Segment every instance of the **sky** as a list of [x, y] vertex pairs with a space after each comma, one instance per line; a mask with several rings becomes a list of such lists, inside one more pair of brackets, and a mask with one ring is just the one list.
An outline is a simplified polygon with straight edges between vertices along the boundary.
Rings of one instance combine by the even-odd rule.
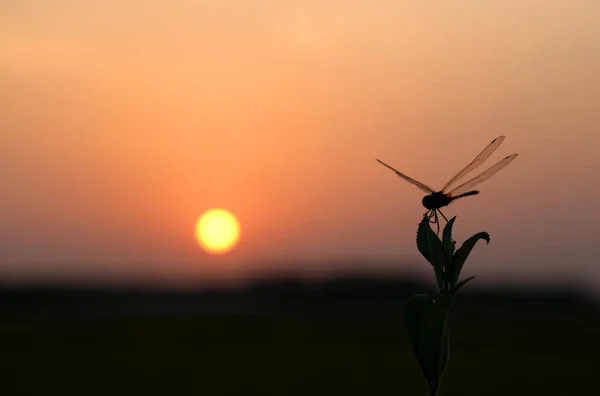
[[[600, 190], [600, 3], [595, 0], [535, 0], [494, 2], [373, 0], [369, 2], [340, 0], [277, 1], [105, 0], [0, 0], [0, 283], [59, 281], [119, 283], [199, 282], [279, 272], [325, 275], [345, 270], [432, 276], [415, 245], [415, 231], [423, 213], [422, 192], [377, 163], [375, 157], [438, 189], [498, 135], [507, 138], [486, 166], [516, 151], [520, 157], [478, 188], [482, 193], [451, 205], [444, 214], [457, 217], [454, 237], [460, 242], [477, 231], [489, 231], [492, 243], [477, 245], [463, 273], [478, 276], [480, 285], [498, 282], [529, 283], [571, 282], [589, 288], [600, 285], [600, 213], [597, 207]], [[194, 238], [194, 224], [199, 215], [211, 207], [225, 207], [237, 215], [243, 231], [239, 246], [227, 255], [213, 257], [200, 249]]]

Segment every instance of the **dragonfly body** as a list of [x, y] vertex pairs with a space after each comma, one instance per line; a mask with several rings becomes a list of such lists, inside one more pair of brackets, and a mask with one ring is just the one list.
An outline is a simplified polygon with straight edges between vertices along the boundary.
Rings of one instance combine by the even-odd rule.
[[422, 198], [422, 205], [428, 210], [425, 215], [431, 220], [433, 218], [438, 227], [439, 233], [439, 225], [437, 217], [438, 212], [447, 220], [440, 210], [443, 207], [447, 206], [454, 201], [465, 196], [475, 195], [480, 192], [476, 190], [471, 190], [474, 186], [488, 179], [517, 157], [518, 154], [513, 154], [503, 159], [477, 176], [448, 191], [450, 187], [460, 179], [480, 165], [496, 150], [503, 141], [505, 137], [501, 136], [492, 141], [473, 161], [459, 172], [439, 191], [435, 191], [430, 187], [398, 171], [389, 165], [377, 159], [378, 162], [395, 172], [400, 177], [413, 184], [429, 194]]
[[479, 191], [471, 191], [456, 197], [452, 197], [445, 193], [439, 191], [423, 197], [422, 204], [426, 209], [431, 210], [437, 210], [441, 208], [449, 205], [453, 200], [469, 195], [475, 195], [479, 193]]

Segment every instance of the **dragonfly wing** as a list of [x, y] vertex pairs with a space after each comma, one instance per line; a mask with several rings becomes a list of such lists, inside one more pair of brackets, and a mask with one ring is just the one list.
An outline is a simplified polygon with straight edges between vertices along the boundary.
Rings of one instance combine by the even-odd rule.
[[459, 195], [467, 192], [475, 186], [486, 180], [490, 178], [495, 174], [506, 166], [518, 156], [518, 154], [513, 154], [508, 156], [491, 167], [474, 178], [468, 181], [457, 187], [448, 193], [450, 197]]
[[506, 136], [500, 136], [492, 141], [473, 161], [459, 172], [451, 179], [450, 179], [442, 189], [441, 192], [446, 193], [449, 187], [461, 178], [472, 171], [483, 163], [501, 144], [504, 140]]
[[399, 176], [409, 182], [413, 184], [422, 190], [430, 194], [435, 192], [432, 188], [416, 180], [409, 177], [409, 176], [405, 175], [377, 158], [377, 161], [386, 167], [393, 171]]

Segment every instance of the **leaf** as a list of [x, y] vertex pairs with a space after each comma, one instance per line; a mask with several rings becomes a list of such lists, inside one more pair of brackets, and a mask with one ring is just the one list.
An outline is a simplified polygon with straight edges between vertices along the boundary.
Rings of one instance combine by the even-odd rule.
[[404, 315], [405, 323], [413, 345], [413, 349], [426, 381], [431, 394], [435, 394], [441, 382], [442, 377], [449, 361], [449, 334], [447, 321], [450, 305], [455, 295], [461, 287], [473, 278], [473, 276], [457, 285], [447, 292], [443, 294], [436, 300], [429, 296], [422, 294], [411, 297], [405, 306]]
[[448, 355], [441, 352], [446, 346], [443, 341], [444, 319], [444, 315], [440, 315], [437, 311], [434, 300], [429, 295], [415, 295], [409, 299], [405, 307], [404, 314], [406, 326], [412, 342], [414, 352], [423, 374], [430, 389], [438, 389], [442, 372], [445, 367], [447, 361], [443, 361], [443, 357]]
[[435, 265], [435, 253], [441, 245], [439, 240], [431, 228], [429, 224], [429, 219], [425, 215], [422, 220], [419, 224], [417, 232], [417, 245], [418, 249], [425, 258], [433, 265]]
[[451, 261], [453, 257], [456, 242], [452, 240], [452, 230], [453, 224], [457, 216], [452, 217], [446, 224], [443, 231], [443, 244], [445, 256], [447, 261]]
[[458, 280], [460, 273], [465, 262], [476, 243], [481, 239], [484, 239], [489, 245], [490, 239], [489, 234], [485, 232], [480, 232], [470, 237], [462, 245], [456, 252], [453, 257], [451, 265], [449, 269], [451, 285], [454, 285]]
[[448, 315], [451, 304], [454, 298], [458, 292], [464, 285], [476, 277], [472, 276], [458, 283], [445, 293], [442, 294], [435, 302], [436, 309], [438, 313], [443, 313], [444, 317], [444, 321], [446, 320]]
[[475, 278], [474, 275], [460, 282], [446, 293], [442, 294], [439, 299], [434, 301], [432, 306], [430, 304], [429, 311], [424, 322], [424, 328], [429, 329], [429, 333], [432, 337], [431, 341], [435, 350], [438, 355], [437, 360], [437, 376], [434, 381], [428, 380], [427, 384], [430, 390], [435, 389], [441, 384], [442, 378], [450, 360], [450, 337], [448, 327], [448, 317], [450, 313], [450, 308], [455, 296], [462, 287]]
[[417, 245], [418, 249], [428, 262], [433, 266], [436, 279], [439, 290], [442, 291], [443, 287], [443, 282], [444, 268], [451, 260], [444, 260], [442, 243], [435, 233], [434, 233], [429, 224], [429, 219], [425, 215], [420, 223], [417, 232]]
[[441, 345], [440, 352], [441, 350], [440, 359], [440, 365], [441, 369], [437, 383], [429, 384], [430, 395], [431, 394], [436, 396], [440, 385], [446, 368], [449, 362], [450, 355], [449, 340], [449, 329], [446, 321], [445, 322], [442, 335]]
[[449, 290], [445, 295], [446, 296], [448, 300], [447, 305], [448, 310], [453, 299], [461, 288], [467, 283], [476, 277], [472, 276], [458, 283]]

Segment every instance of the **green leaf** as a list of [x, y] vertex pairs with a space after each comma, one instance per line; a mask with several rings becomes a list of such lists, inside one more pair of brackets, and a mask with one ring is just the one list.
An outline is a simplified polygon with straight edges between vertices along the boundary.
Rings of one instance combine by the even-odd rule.
[[476, 243], [481, 239], [484, 239], [489, 245], [490, 239], [489, 234], [485, 232], [481, 232], [472, 236], [463, 243], [461, 247], [457, 250], [453, 257], [451, 265], [449, 269], [451, 285], [456, 284], [460, 275], [460, 273], [465, 262]]
[[443, 244], [445, 256], [448, 262], [452, 260], [455, 248], [456, 243], [452, 238], [452, 230], [453, 224], [457, 216], [452, 217], [446, 224], [443, 231]]
[[429, 295], [414, 295], [407, 303], [405, 307], [404, 314], [406, 326], [412, 342], [414, 352], [428, 386], [430, 390], [438, 388], [443, 370], [446, 362], [442, 356], [447, 355], [441, 352], [446, 346], [443, 341], [444, 320], [444, 316], [439, 314], [434, 300]]
[[435, 302], [436, 312], [444, 315], [444, 321], [446, 320], [448, 315], [451, 304], [454, 298], [458, 292], [464, 285], [476, 277], [472, 276], [460, 282], [454, 286], [449, 290], [441, 295]]
[[[438, 376], [432, 381], [428, 380], [429, 395], [436, 395], [442, 380], [446, 368], [449, 362], [450, 357], [449, 338], [449, 332], [448, 319], [451, 305], [455, 296], [463, 286], [475, 277], [474, 276], [464, 280], [442, 295], [438, 300], [434, 302], [434, 306], [433, 315], [437, 315], [440, 316], [434, 320], [438, 320], [438, 325], [442, 325], [440, 336], [440, 342], [438, 364]], [[443, 319], [443, 323], [439, 322]]]
[[461, 288], [467, 283], [476, 277], [472, 276], [458, 283], [449, 290], [445, 295], [445, 296], [448, 300], [447, 304], [447, 308], [448, 310], [453, 299]]
[[436, 300], [427, 295], [415, 295], [407, 302], [404, 312], [405, 323], [413, 345], [413, 349], [426, 381], [431, 394], [435, 394], [441, 382], [442, 377], [449, 360], [449, 336], [447, 322], [448, 313], [453, 297], [463, 284], [473, 278], [471, 278], [447, 292], [443, 294]]
[[443, 252], [446, 263], [448, 263], [444, 270], [444, 285], [443, 283], [444, 290], [447, 290], [450, 285], [452, 285], [451, 279], [452, 275], [449, 271], [452, 263], [455, 249], [456, 242], [452, 238], [452, 229], [456, 216], [455, 216], [449, 220], [444, 227], [443, 232]]
[[417, 232], [417, 245], [418, 249], [425, 258], [433, 265], [435, 265], [436, 256], [436, 252], [441, 245], [437, 237], [431, 228], [427, 216], [424, 216], [422, 220], [419, 224]]
[[438, 287], [441, 293], [443, 289], [443, 285], [444, 267], [451, 261], [444, 259], [442, 243], [435, 233], [434, 233], [429, 224], [429, 219], [425, 215], [420, 223], [417, 232], [417, 245], [418, 249], [425, 258], [433, 267]]
[[438, 390], [440, 385], [446, 368], [449, 362], [450, 355], [449, 340], [449, 326], [445, 322], [442, 336], [441, 345], [440, 352], [441, 350], [440, 359], [440, 365], [441, 369], [437, 383], [429, 384], [430, 395], [437, 395]]

